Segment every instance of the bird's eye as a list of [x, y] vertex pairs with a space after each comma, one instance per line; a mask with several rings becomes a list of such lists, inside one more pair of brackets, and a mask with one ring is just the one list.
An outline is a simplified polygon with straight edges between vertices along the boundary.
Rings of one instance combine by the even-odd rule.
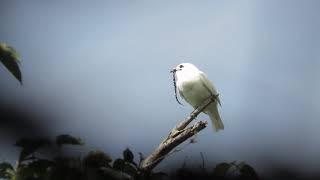
[[185, 66], [181, 65], [178, 67], [182, 68]]

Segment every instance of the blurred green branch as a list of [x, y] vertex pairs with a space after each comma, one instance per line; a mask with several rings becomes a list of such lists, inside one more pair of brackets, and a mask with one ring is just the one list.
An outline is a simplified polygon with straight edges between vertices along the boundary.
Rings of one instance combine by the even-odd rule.
[[0, 60], [3, 65], [7, 68], [18, 81], [22, 84], [22, 77], [21, 72], [19, 67], [20, 61], [21, 63], [19, 55], [14, 48], [5, 43], [0, 43]]

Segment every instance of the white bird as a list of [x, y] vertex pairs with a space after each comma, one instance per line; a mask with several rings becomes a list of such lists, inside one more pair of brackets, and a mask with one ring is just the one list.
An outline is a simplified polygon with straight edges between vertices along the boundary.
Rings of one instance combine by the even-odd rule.
[[204, 113], [208, 114], [212, 122], [213, 126], [216, 131], [224, 129], [224, 126], [218, 111], [218, 102], [220, 105], [220, 99], [219, 99], [217, 91], [213, 85], [209, 80], [206, 75], [206, 74], [199, 70], [197, 67], [190, 63], [182, 63], [177, 66], [170, 72], [173, 72], [176, 79], [175, 85], [177, 88], [181, 97], [187, 102], [195, 109], [203, 103], [208, 98], [213, 95], [217, 95], [217, 99], [208, 106], [204, 111]]

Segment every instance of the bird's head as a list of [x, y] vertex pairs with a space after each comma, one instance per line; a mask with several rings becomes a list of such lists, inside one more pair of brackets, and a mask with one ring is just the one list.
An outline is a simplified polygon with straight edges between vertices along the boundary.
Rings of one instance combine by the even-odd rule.
[[197, 67], [190, 63], [182, 63], [178, 65], [177, 66], [169, 72], [174, 73], [176, 73], [180, 71], [187, 71], [194, 72], [192, 71], [196, 72], [200, 70], [197, 68]]
[[177, 94], [176, 78], [180, 76], [181, 77], [183, 77], [182, 72], [187, 74], [183, 74], [189, 76], [191, 75], [195, 75], [193, 74], [196, 73], [199, 71], [198, 68], [193, 65], [194, 64], [188, 63], [182, 63], [178, 65], [177, 66], [169, 72], [173, 73], [173, 79], [174, 87], [175, 97], [178, 103], [182, 105], [178, 99]]

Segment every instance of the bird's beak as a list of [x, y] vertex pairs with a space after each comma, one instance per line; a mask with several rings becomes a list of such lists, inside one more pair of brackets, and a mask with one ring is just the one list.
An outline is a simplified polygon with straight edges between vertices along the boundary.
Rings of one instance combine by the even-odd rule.
[[173, 69], [169, 72], [172, 73], [174, 73], [178, 70], [174, 69]]

